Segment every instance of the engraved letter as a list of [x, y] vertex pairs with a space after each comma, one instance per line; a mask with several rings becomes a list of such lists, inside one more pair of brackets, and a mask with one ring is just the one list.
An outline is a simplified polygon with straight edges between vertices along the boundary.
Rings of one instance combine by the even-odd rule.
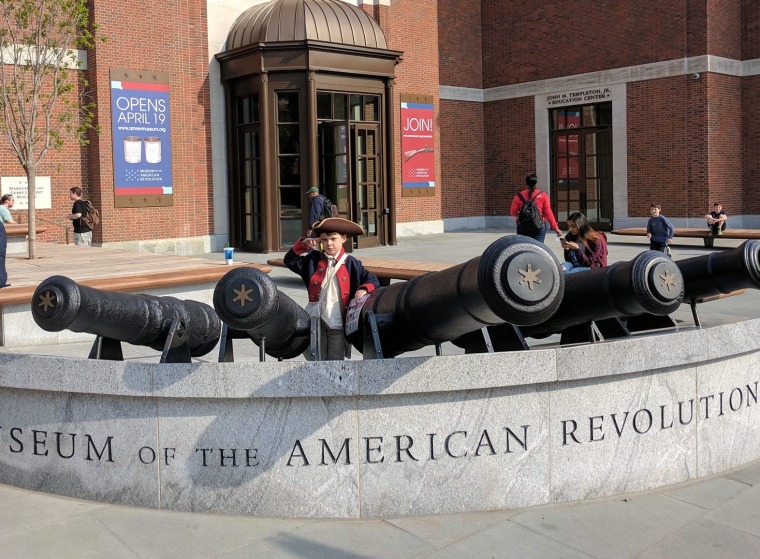
[[66, 459], [70, 459], [74, 455], [75, 449], [75, 440], [76, 434], [69, 434], [71, 438], [71, 453], [67, 456], [62, 453], [61, 446], [61, 436], [64, 433], [56, 432], [55, 431], [56, 439], [57, 453], [59, 457]]
[[510, 438], [513, 438], [523, 449], [527, 451], [527, 432], [529, 425], [522, 425], [523, 433], [523, 438], [524, 439], [520, 440], [511, 429], [505, 427], [506, 435], [506, 449], [505, 453], [511, 453], [512, 451], [510, 448]]
[[453, 458], [460, 458], [468, 455], [466, 450], [464, 454], [457, 456], [453, 454], [450, 449], [450, 439], [456, 434], [462, 434], [466, 439], [467, 435], [467, 431], [455, 431], [447, 436], [445, 440], [444, 447], [447, 454]]
[[106, 462], [115, 462], [112, 458], [112, 451], [111, 442], [113, 438], [112, 436], [107, 437], [106, 441], [103, 447], [100, 452], [98, 452], [93, 442], [91, 437], [89, 435], [85, 435], [88, 441], [87, 456], [86, 460], [92, 461], [90, 450], [91, 452], [91, 449], [100, 461], [107, 448], [108, 453]]
[[[380, 460], [372, 460], [370, 456], [370, 452], [378, 452], [382, 453], [381, 447], [383, 439], [382, 437], [364, 437], [365, 441], [366, 457], [366, 463], [384, 463], [384, 456], [381, 456]], [[375, 440], [379, 441], [378, 447], [370, 448], [370, 442], [371, 440]]]
[[337, 456], [334, 455], [325, 439], [318, 439], [322, 442], [321, 465], [326, 465], [325, 456], [326, 452], [330, 457], [333, 464], [336, 464], [345, 450], [346, 455], [344, 464], [349, 465], [350, 463], [350, 438], [346, 438], [337, 455]]
[[483, 430], [476, 449], [475, 456], [480, 456], [479, 452], [481, 447], [487, 447], [490, 451], [491, 456], [497, 454], [491, 442], [490, 437], [487, 430]]
[[[604, 440], [605, 435], [602, 431], [602, 424], [604, 416], [594, 416], [590, 417], [589, 416], [590, 436], [589, 442], [596, 442]], [[594, 431], [599, 430], [602, 437], [598, 438], [594, 438]], [[599, 425], [595, 425], [595, 420], [599, 420]]]
[[[577, 428], [577, 423], [573, 420], [565, 420], [561, 421], [563, 426], [563, 446], [567, 445], [567, 438], [569, 434], [576, 443], [580, 443], [580, 441], [575, 437], [574, 433]], [[572, 424], [572, 430], [568, 431], [568, 424]]]
[[[410, 453], [409, 449], [413, 446], [413, 439], [409, 436], [405, 435], [401, 436], [395, 436], [396, 442], [396, 462], [402, 462], [401, 453], [404, 452], [414, 461], [419, 461]], [[401, 441], [402, 438], [406, 439], [408, 444], [406, 446], [402, 446]]]
[[[301, 444], [300, 440], [296, 440], [292, 451], [288, 461], [286, 465], [288, 466], [292, 466], [291, 462], [295, 456], [301, 458], [303, 462], [302, 466], [309, 466], [309, 462], [306, 456], [303, 448]], [[295, 451], [298, 450], [298, 453]]]
[[[47, 432], [45, 431], [32, 430], [34, 447], [33, 448], [33, 454], [38, 455], [47, 456], [48, 452], [46, 448], [43, 454], [38, 451], [40, 446], [45, 447], [46, 442], [46, 438]], [[38, 436], [40, 433], [42, 436], [40, 439]]]

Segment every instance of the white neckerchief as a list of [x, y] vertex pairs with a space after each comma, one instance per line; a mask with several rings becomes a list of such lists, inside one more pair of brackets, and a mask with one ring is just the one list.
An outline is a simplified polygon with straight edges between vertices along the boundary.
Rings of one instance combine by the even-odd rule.
[[325, 254], [327, 261], [327, 268], [324, 279], [321, 286], [320, 297], [320, 303], [321, 309], [320, 316], [329, 328], [342, 328], [343, 324], [342, 315], [342, 301], [340, 295], [340, 286], [336, 274], [347, 258], [347, 254], [344, 251], [338, 258]]

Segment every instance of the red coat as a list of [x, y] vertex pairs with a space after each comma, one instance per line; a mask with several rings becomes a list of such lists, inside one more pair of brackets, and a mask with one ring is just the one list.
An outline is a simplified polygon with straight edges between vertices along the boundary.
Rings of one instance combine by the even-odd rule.
[[[551, 229], [554, 230], [558, 229], [558, 225], [552, 211], [550, 201], [548, 196], [545, 192], [535, 189], [532, 196], [535, 197], [535, 202], [543, 219], [549, 223]], [[515, 195], [511, 204], [510, 215], [516, 217], [523, 204], [519, 197]], [[528, 201], [531, 197], [528, 189], [526, 189], [520, 192], [524, 199]]]
[[[292, 249], [286, 253], [284, 260], [287, 267], [299, 275], [306, 285], [310, 303], [319, 301], [321, 287], [327, 271], [328, 259], [319, 251], [313, 250], [303, 243], [301, 239], [295, 243]], [[380, 285], [376, 277], [365, 269], [359, 260], [349, 254], [335, 276], [338, 280], [342, 305], [342, 311], [344, 315], [351, 299], [359, 288], [363, 288], [369, 293]], [[342, 249], [337, 258], [341, 258], [344, 253]]]

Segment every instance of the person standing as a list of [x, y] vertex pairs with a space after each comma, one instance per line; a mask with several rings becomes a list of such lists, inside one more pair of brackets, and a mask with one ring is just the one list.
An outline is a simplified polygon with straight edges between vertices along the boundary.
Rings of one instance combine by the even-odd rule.
[[707, 222], [708, 226], [711, 230], [712, 235], [722, 235], [723, 231], [725, 231], [727, 224], [727, 216], [723, 210], [721, 204], [717, 202], [714, 203], [713, 211], [706, 215]]
[[346, 312], [351, 299], [360, 299], [378, 287], [379, 282], [376, 276], [367, 271], [359, 260], [345, 252], [343, 246], [348, 237], [363, 235], [363, 229], [357, 224], [342, 218], [328, 218], [314, 223], [313, 231], [319, 238], [306, 237], [299, 239], [284, 257], [284, 262], [287, 267], [301, 277], [307, 288], [309, 301], [306, 310], [311, 317], [318, 317], [321, 321], [321, 329], [319, 353], [321, 360], [341, 360], [350, 355], [350, 348], [345, 337], [344, 325]]
[[[525, 179], [527, 188], [514, 196], [509, 213], [516, 218], [517, 226], [517, 234], [531, 237], [541, 242], [544, 242], [548, 225], [561, 238], [562, 232], [559, 228], [552, 211], [548, 195], [537, 188], [538, 180], [536, 174], [529, 174]], [[521, 224], [518, 215], [525, 204], [530, 202], [534, 203], [538, 210], [541, 222], [541, 226], [537, 230], [529, 225], [525, 224]]]
[[4, 225], [0, 226], [0, 288], [8, 287], [7, 278], [8, 280], [6, 265], [7, 237]]
[[322, 219], [326, 201], [325, 197], [319, 194], [319, 187], [313, 186], [307, 190], [307, 195], [310, 201], [310, 207], [308, 217], [308, 225], [307, 236], [312, 238], [316, 236], [312, 229], [312, 225]]
[[7, 223], [14, 224], [16, 223], [11, 214], [10, 211], [14, 204], [15, 203], [13, 195], [9, 194], [4, 194], [0, 202], [0, 217], [3, 223]]
[[595, 231], [589, 223], [585, 215], [580, 212], [574, 212], [568, 217], [567, 224], [569, 232], [561, 241], [565, 260], [562, 264], [563, 273], [574, 273], [607, 266], [608, 252], [606, 238], [603, 232]]
[[74, 244], [82, 246], [92, 246], [92, 231], [83, 218], [87, 214], [87, 210], [85, 202], [82, 198], [82, 189], [79, 187], [72, 187], [70, 190], [70, 198], [73, 202], [71, 213], [65, 216], [73, 222], [74, 234]]
[[675, 229], [673, 225], [667, 218], [660, 214], [661, 210], [661, 205], [652, 203], [650, 210], [651, 216], [648, 221], [647, 226], [647, 236], [650, 241], [650, 250], [660, 251], [670, 255], [670, 250], [668, 246], [672, 241]]

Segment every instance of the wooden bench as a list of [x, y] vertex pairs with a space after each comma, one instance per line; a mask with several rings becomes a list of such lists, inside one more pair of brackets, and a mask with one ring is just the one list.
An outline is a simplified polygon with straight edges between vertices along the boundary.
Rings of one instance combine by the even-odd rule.
[[[750, 239], [760, 239], [760, 230], [756, 229], [727, 229], [719, 236], [712, 235], [710, 230], [706, 228], [675, 228], [674, 237], [693, 238], [702, 238], [705, 247], [712, 248], [715, 238], [749, 240]], [[630, 228], [618, 229], [611, 231], [611, 234], [629, 236], [646, 236], [646, 227], [634, 227]]]
[[[237, 263], [232, 266], [215, 265], [211, 264], [204, 268], [177, 271], [146, 273], [131, 275], [108, 277], [78, 281], [81, 285], [109, 291], [122, 292], [137, 292], [152, 289], [166, 288], [176, 286], [216, 282], [234, 267], [254, 267], [265, 273], [271, 273], [271, 268], [265, 265], [250, 263]], [[0, 289], [0, 308], [4, 305], [31, 302], [37, 285], [21, 285]]]
[[[7, 238], [7, 254], [19, 254], [27, 251], [27, 240], [29, 229], [26, 223], [22, 224], [17, 223], [13, 224], [4, 224]], [[43, 226], [35, 226], [36, 235], [44, 232], [48, 229]]]
[[[454, 263], [425, 262], [418, 261], [392, 260], [368, 258], [362, 258], [361, 261], [365, 269], [377, 276], [381, 286], [385, 286], [389, 285], [391, 279], [408, 280], [433, 272], [440, 271], [455, 265]], [[285, 267], [283, 258], [275, 258], [267, 260], [267, 265], [279, 267]]]

